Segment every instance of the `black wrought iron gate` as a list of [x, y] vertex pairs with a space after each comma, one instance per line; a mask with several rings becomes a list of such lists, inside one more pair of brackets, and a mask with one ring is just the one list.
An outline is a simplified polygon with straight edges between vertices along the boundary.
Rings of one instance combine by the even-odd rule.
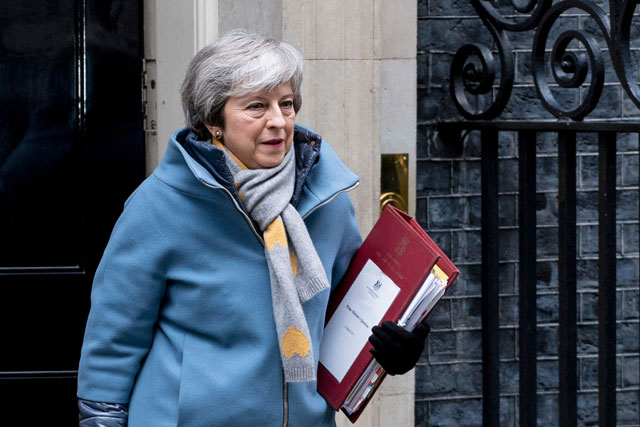
[[[477, 42], [461, 46], [452, 58], [450, 77], [450, 93], [457, 110], [467, 120], [444, 120], [435, 125], [445, 141], [457, 144], [469, 130], [481, 132], [482, 250], [482, 302], [483, 424], [489, 426], [498, 425], [500, 417], [498, 271], [499, 262], [498, 193], [498, 141], [500, 132], [517, 132], [519, 183], [518, 208], [519, 246], [519, 418], [521, 426], [537, 426], [536, 369], [536, 139], [540, 133], [555, 133], [558, 150], [558, 292], [559, 426], [576, 426], [578, 387], [576, 325], [576, 138], [583, 133], [597, 134], [598, 145], [598, 406], [600, 426], [616, 426], [616, 138], [622, 132], [640, 134], [640, 121], [585, 119], [598, 103], [605, 81], [605, 72], [614, 72], [626, 95], [640, 108], [640, 92], [630, 49], [630, 34], [638, 0], [610, 1], [608, 14], [602, 6], [587, 0], [532, 0], [521, 2], [512, 1], [510, 5], [523, 15], [521, 19], [505, 18], [495, 2], [484, 0], [470, 1], [493, 38], [493, 49]], [[535, 30], [530, 64], [538, 97], [546, 109], [557, 118], [547, 120], [496, 120], [508, 103], [514, 83], [514, 60], [508, 33]], [[588, 16], [606, 45], [613, 70], [606, 70], [602, 47], [591, 30], [567, 29], [556, 35], [553, 44], [548, 43], [553, 25], [566, 11], [577, 11]], [[568, 106], [556, 97], [558, 89], [580, 87], [587, 82], [588, 86], [576, 105]]]
[[555, 132], [558, 143], [558, 253], [559, 323], [558, 344], [559, 366], [559, 414], [561, 426], [577, 426], [577, 416], [576, 297], [576, 134], [587, 132], [598, 133], [598, 211], [599, 249], [598, 298], [598, 351], [599, 425], [616, 426], [616, 151], [616, 136], [618, 132], [632, 132], [640, 134], [640, 123], [522, 122], [472, 122], [440, 124], [439, 129], [451, 136], [464, 130], [480, 130], [482, 143], [481, 164], [482, 184], [482, 299], [483, 407], [484, 426], [496, 425], [499, 418], [499, 324], [498, 267], [499, 263], [498, 198], [498, 133], [502, 131], [516, 131], [518, 136], [519, 158], [519, 332], [520, 388], [519, 392], [520, 426], [537, 426], [536, 384], [536, 135], [541, 132]]

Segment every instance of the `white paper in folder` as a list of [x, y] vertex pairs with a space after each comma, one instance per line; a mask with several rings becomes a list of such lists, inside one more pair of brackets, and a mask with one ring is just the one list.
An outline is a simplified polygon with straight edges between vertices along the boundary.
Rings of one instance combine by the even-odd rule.
[[371, 335], [371, 328], [379, 323], [399, 293], [400, 289], [373, 261], [368, 260], [327, 324], [325, 328], [320, 350], [319, 360], [338, 382], [342, 381], [345, 375], [354, 362]]

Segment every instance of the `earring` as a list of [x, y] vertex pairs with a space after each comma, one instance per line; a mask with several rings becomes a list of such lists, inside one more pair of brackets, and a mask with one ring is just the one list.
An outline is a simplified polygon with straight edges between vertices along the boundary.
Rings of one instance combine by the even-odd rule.
[[220, 130], [216, 130], [214, 133], [214, 135], [215, 139], [220, 140], [221, 140], [222, 136], [222, 134]]

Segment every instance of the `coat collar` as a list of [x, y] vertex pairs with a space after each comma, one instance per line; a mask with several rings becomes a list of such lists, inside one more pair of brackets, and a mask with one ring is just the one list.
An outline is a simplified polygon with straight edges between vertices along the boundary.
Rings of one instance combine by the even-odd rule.
[[[198, 141], [194, 134], [187, 129], [182, 129], [175, 132], [172, 136], [161, 164], [152, 174], [160, 180], [181, 191], [205, 197], [219, 197], [219, 194], [212, 194], [212, 188], [222, 188], [228, 191], [239, 205], [242, 206], [233, 183], [233, 178], [226, 165], [223, 151], [207, 142]], [[296, 124], [294, 131], [294, 144], [296, 144], [296, 184], [292, 202], [303, 217], [317, 206], [329, 200], [337, 194], [357, 186], [358, 177], [350, 171], [326, 142], [319, 135], [307, 128]]]

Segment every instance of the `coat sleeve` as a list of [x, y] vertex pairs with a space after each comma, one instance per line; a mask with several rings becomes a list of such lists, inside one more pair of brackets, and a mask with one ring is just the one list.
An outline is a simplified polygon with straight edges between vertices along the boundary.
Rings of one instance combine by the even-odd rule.
[[128, 201], [124, 211], [116, 224], [95, 275], [91, 295], [91, 308], [86, 327], [78, 374], [78, 397], [92, 401], [124, 404], [128, 403], [134, 380], [152, 343], [154, 330], [165, 288], [165, 270], [169, 262], [170, 244], [166, 241], [167, 225], [160, 214], [161, 208], [153, 204], [151, 200], [158, 200], [139, 189]]
[[128, 409], [126, 405], [97, 402], [81, 399], [78, 400], [79, 417], [79, 427], [126, 427], [128, 422]]
[[344, 275], [352, 259], [356, 252], [362, 244], [362, 239], [355, 216], [355, 211], [347, 193], [339, 196], [347, 206], [343, 215], [344, 226], [340, 248], [332, 269], [332, 279], [331, 288], [332, 292]]

